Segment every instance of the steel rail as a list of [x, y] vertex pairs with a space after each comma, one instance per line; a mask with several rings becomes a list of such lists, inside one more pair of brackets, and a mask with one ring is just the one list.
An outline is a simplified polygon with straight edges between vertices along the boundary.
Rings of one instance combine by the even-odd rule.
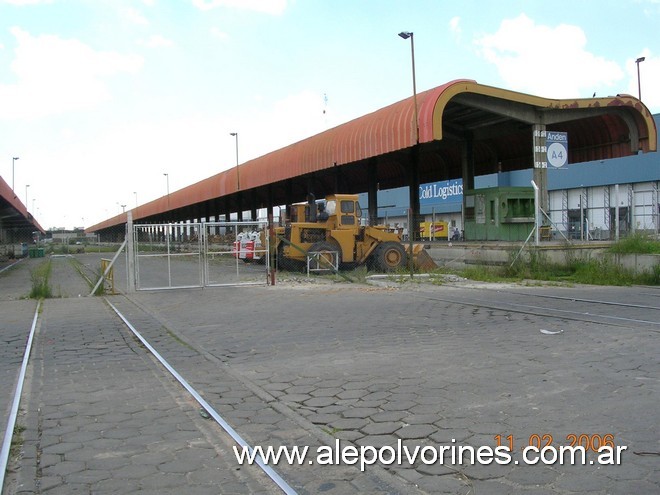
[[7, 270], [15, 266], [23, 260], [25, 258], [21, 258], [16, 261], [15, 261], [0, 269], [0, 273], [2, 273]]
[[[200, 405], [233, 440], [242, 447], [247, 448], [251, 454], [254, 450], [220, 415], [169, 363], [156, 350], [138, 331], [118, 309], [106, 298], [104, 298], [107, 303], [130, 330], [179, 383], [187, 390]], [[263, 458], [260, 455], [255, 458], [256, 462], [266, 475], [287, 495], [297, 495], [297, 493], [274, 469], [266, 464]]]
[[[588, 312], [584, 312], [551, 308], [539, 306], [511, 303], [501, 303], [501, 305], [485, 304], [478, 299], [471, 301], [467, 300], [444, 298], [418, 295], [429, 300], [441, 302], [446, 302], [454, 304], [459, 304], [503, 311], [508, 311], [536, 316], [570, 320], [583, 322], [587, 321], [593, 323], [604, 324], [621, 327], [626, 325], [618, 323], [603, 321], [604, 320], [616, 320], [620, 322], [641, 323], [660, 326], [660, 322], [621, 317], [606, 315], [600, 315]], [[541, 310], [541, 312], [536, 312], [530, 311], [530, 309]], [[650, 331], [660, 333], [660, 330], [656, 330], [650, 329]], [[551, 312], [560, 313], [560, 315], [554, 314]]]
[[[507, 294], [511, 294], [532, 297], [546, 298], [551, 299], [564, 300], [574, 302], [584, 302], [588, 303], [632, 308], [656, 310], [660, 311], [660, 307], [646, 305], [627, 303], [623, 303], [611, 301], [605, 301], [597, 300], [566, 296], [560, 296], [544, 294], [535, 294], [511, 291], [506, 291]], [[494, 289], [485, 289], [489, 291]]]
[[10, 452], [12, 439], [17, 417], [28, 363], [31, 351], [41, 303], [39, 299], [36, 308], [27, 342], [19, 375], [14, 393], [14, 397], [7, 424], [0, 454], [0, 492], [4, 486], [4, 480]]

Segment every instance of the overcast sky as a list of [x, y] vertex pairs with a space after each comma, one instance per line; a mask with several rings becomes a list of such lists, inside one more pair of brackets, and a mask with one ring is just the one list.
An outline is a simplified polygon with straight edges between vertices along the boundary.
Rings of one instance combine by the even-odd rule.
[[660, 0], [449, 1], [429, 0], [0, 0], [0, 175], [17, 193], [44, 228], [88, 226], [130, 208], [166, 194], [168, 173], [170, 192], [236, 165], [235, 140], [229, 133], [238, 132], [241, 163], [410, 96], [412, 91], [410, 42], [396, 36], [401, 31], [414, 31], [417, 90], [422, 91], [459, 78], [545, 97], [592, 97], [628, 93], [638, 96], [636, 58], [647, 58], [640, 64], [642, 101], [655, 113], [660, 113]]

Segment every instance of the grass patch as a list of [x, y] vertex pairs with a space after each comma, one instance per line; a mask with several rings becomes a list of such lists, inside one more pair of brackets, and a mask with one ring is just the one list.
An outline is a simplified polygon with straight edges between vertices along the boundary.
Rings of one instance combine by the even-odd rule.
[[660, 241], [640, 234], [636, 234], [619, 241], [615, 243], [610, 247], [609, 252], [617, 254], [660, 254]]
[[26, 427], [21, 425], [15, 424], [13, 434], [10, 445], [10, 450], [9, 455], [10, 459], [14, 459], [18, 458], [22, 448], [24, 442], [23, 433], [26, 429]]
[[342, 429], [333, 427], [329, 428], [321, 428], [322, 431], [329, 435], [334, 437], [336, 434], [342, 431]]
[[51, 273], [51, 261], [49, 259], [38, 266], [31, 271], [30, 275], [32, 286], [29, 296], [29, 298], [36, 299], [43, 299], [52, 297], [52, 290], [49, 281]]
[[650, 285], [660, 285], [660, 265], [656, 264], [652, 270], [640, 273], [636, 273], [617, 264], [612, 256], [605, 256], [599, 259], [591, 258], [578, 258], [568, 254], [564, 263], [551, 263], [541, 251], [530, 250], [515, 261], [503, 266], [470, 265], [463, 269], [444, 271], [446, 273], [452, 273], [470, 280], [488, 282], [519, 282], [533, 280], [538, 281], [583, 284], [621, 286], [627, 286], [635, 284]]
[[[521, 282], [530, 283], [579, 284], [626, 286], [637, 284], [646, 285], [660, 285], [660, 264], [645, 272], [637, 273], [618, 264], [614, 253], [637, 253], [660, 254], [660, 242], [638, 235], [625, 239], [614, 245], [601, 258], [577, 257], [571, 249], [566, 251], [566, 259], [562, 262], [551, 262], [543, 250], [528, 248], [514, 261], [517, 251], [511, 253], [508, 262], [501, 266], [480, 264], [467, 265], [463, 268], [456, 269], [440, 268], [430, 272], [427, 283], [442, 285], [445, 279], [439, 275], [448, 274], [475, 281], [497, 283], [517, 283]], [[366, 282], [368, 276], [375, 272], [369, 272], [365, 265], [346, 272], [341, 276], [334, 274], [319, 274], [315, 276], [339, 282], [348, 278], [352, 281], [362, 283]], [[421, 281], [416, 278], [412, 280], [407, 267], [385, 275], [390, 281], [401, 284]]]

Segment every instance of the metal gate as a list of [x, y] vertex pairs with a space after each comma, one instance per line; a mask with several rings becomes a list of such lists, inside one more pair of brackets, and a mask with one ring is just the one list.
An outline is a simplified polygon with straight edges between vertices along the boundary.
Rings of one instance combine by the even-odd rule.
[[230, 285], [267, 284], [270, 267], [267, 221], [261, 222], [209, 222], [193, 223], [137, 224], [133, 226], [134, 232], [133, 249], [136, 290], [147, 290]]
[[267, 284], [270, 268], [268, 223], [264, 221], [250, 222], [207, 222], [202, 224], [203, 235], [204, 285], [209, 286], [259, 284]]

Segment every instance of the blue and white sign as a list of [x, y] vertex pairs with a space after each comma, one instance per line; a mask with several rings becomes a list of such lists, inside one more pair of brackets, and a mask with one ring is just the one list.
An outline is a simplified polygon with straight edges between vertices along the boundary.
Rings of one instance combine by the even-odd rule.
[[563, 168], [568, 162], [568, 141], [567, 132], [560, 132], [548, 131], [546, 135], [547, 162], [555, 168]]
[[462, 179], [452, 179], [454, 180], [441, 181], [419, 185], [419, 192], [420, 206], [428, 206], [451, 203], [462, 203], [463, 187]]

